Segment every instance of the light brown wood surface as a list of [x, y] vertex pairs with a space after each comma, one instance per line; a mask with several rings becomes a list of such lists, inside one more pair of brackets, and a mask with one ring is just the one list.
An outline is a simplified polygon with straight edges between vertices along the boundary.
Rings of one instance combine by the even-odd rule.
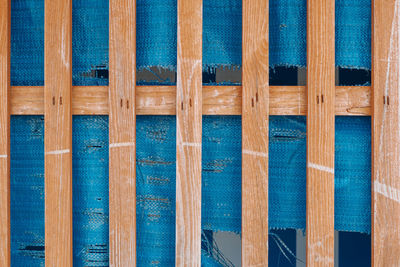
[[268, 266], [268, 142], [269, 98], [269, 51], [268, 27], [269, 17], [268, 0], [257, 0], [247, 1], [243, 0], [243, 7], [242, 76], [242, 192], [242, 266]]
[[10, 91], [10, 22], [11, 24], [10, 12], [11, 0], [0, 0], [0, 266], [10, 266], [10, 115], [9, 111]]
[[200, 267], [201, 263], [201, 176], [202, 112], [202, 0], [178, 0], [177, 69], [177, 78], [176, 109], [177, 118], [176, 173], [176, 266], [196, 266]]
[[71, 101], [72, 79], [72, 0], [45, 0], [45, 76], [44, 99], [45, 133], [44, 141], [45, 146], [45, 266], [72, 266], [72, 243], [73, 239], [72, 230], [72, 124]]
[[109, 198], [110, 266], [136, 266], [136, 260], [136, 145], [136, 125], [135, 102], [136, 68], [136, 0], [112, 0], [110, 4], [109, 24], [110, 22], [109, 59], [110, 68], [109, 73], [109, 135]]
[[308, 109], [307, 116], [307, 217], [306, 222], [307, 256], [306, 260], [309, 267], [320, 266], [334, 266], [334, 159], [335, 145], [334, 141], [335, 133], [335, 28], [335, 1], [329, 0], [307, 0], [307, 102]]
[[[136, 115], [176, 115], [176, 86], [136, 86]], [[203, 115], [241, 115], [242, 111], [242, 86], [203, 86], [202, 96], [203, 102]], [[305, 86], [269, 86], [269, 109], [270, 115], [306, 115], [307, 109], [307, 95]], [[72, 92], [72, 113], [75, 115], [105, 115], [109, 113], [108, 94], [108, 87], [102, 86], [74, 86]], [[363, 116], [371, 114], [370, 100], [371, 88], [368, 86], [336, 86], [335, 115], [358, 115]], [[29, 87], [17, 86], [11, 88], [11, 114], [16, 115], [38, 115], [44, 113], [43, 98], [43, 87]]]
[[372, 205], [372, 266], [400, 266], [400, 138], [400, 66], [400, 0], [374, 0], [373, 5], [373, 50], [372, 73], [373, 103], [372, 127], [373, 131], [372, 142], [373, 155], [372, 164]]

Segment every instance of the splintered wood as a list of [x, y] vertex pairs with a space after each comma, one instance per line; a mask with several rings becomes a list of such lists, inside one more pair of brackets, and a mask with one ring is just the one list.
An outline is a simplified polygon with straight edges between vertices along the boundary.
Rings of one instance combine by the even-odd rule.
[[109, 75], [109, 188], [110, 261], [110, 266], [136, 266], [136, 260], [136, 145], [136, 117], [135, 110], [136, 62], [136, 0], [116, 0], [110, 2], [110, 19], [109, 62], [110, 66]]
[[10, 0], [0, 0], [0, 84], [0, 266], [10, 266], [10, 115], [9, 111], [10, 93], [10, 11], [11, 4]]
[[45, 0], [45, 76], [44, 99], [45, 131], [45, 254], [46, 266], [72, 266], [72, 242], [73, 238], [72, 231], [72, 117], [71, 109], [72, 69], [72, 0]]
[[307, 241], [307, 266], [334, 266], [334, 164], [335, 144], [334, 140], [335, 134], [335, 19], [335, 1], [329, 0], [308, 0], [307, 11], [307, 96], [308, 101], [307, 124], [307, 215], [306, 223]]
[[177, 84], [176, 103], [177, 125], [177, 142], [176, 146], [177, 150], [176, 175], [176, 266], [201, 266], [201, 174], [202, 112], [202, 0], [178, 0], [178, 39]]
[[372, 142], [373, 155], [372, 166], [372, 247], [372, 266], [400, 266], [400, 138], [400, 105], [399, 101], [400, 95], [400, 0], [375, 0], [373, 6], [373, 47], [372, 78], [373, 97], [372, 126], [373, 131]]
[[253, 0], [251, 1], [243, 1], [243, 39], [242, 62], [243, 66], [242, 73], [242, 185], [242, 266], [268, 266], [268, 131], [269, 95], [268, 26], [268, 0]]

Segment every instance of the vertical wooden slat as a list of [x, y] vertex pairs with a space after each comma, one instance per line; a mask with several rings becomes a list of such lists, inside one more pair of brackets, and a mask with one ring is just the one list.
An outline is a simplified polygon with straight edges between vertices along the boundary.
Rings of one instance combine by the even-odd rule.
[[10, 19], [10, 0], [1, 0], [0, 3], [0, 266], [10, 266], [10, 114], [9, 112], [10, 108], [9, 104], [10, 100]]
[[372, 84], [373, 92], [372, 127], [373, 131], [372, 140], [373, 157], [372, 162], [372, 237], [372, 266], [400, 266], [400, 105], [399, 101], [400, 95], [400, 0], [373, 0], [373, 39]]
[[178, 0], [178, 24], [177, 79], [177, 146], [176, 191], [176, 266], [200, 266], [201, 262], [201, 154], [202, 132], [202, 0]]
[[242, 62], [243, 66], [242, 73], [242, 188], [242, 266], [268, 266], [268, 133], [269, 111], [269, 41], [268, 35], [269, 15], [268, 0], [243, 0], [243, 31]]
[[45, 96], [44, 101], [45, 113], [45, 258], [46, 266], [72, 266], [72, 159], [71, 155], [72, 149], [71, 99], [72, 77], [71, 67], [72, 59], [72, 0], [45, 0]]
[[307, 266], [334, 266], [334, 170], [335, 102], [335, 1], [329, 0], [308, 0], [307, 5], [307, 87], [308, 101], [307, 124], [307, 226]]
[[136, 266], [136, 260], [136, 144], [136, 116], [135, 107], [136, 69], [136, 0], [111, 0], [109, 18], [110, 23], [109, 80], [109, 104], [110, 108], [109, 117], [109, 179], [110, 249], [110, 266]]

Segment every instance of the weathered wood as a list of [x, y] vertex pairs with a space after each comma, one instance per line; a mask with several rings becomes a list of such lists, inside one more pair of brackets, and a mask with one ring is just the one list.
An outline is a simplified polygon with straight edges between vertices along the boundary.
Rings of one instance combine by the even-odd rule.
[[72, 266], [73, 254], [72, 245], [72, 130], [71, 96], [72, 80], [72, 0], [45, 0], [45, 76], [44, 99], [45, 133], [45, 258], [46, 266]]
[[372, 140], [373, 157], [372, 162], [372, 235], [372, 266], [400, 266], [400, 138], [400, 90], [400, 0], [374, 0], [373, 5], [373, 39], [372, 84], [373, 92], [372, 127], [373, 131]]
[[0, 82], [0, 266], [10, 266], [10, 115], [9, 111], [10, 93], [10, 26], [11, 22], [10, 13], [11, 0], [0, 0]]
[[[136, 115], [176, 115], [176, 86], [136, 86]], [[203, 86], [203, 115], [241, 115], [242, 111], [242, 86]], [[307, 109], [306, 90], [306, 86], [269, 86], [269, 109], [270, 115], [306, 115]], [[72, 92], [72, 113], [75, 115], [107, 115], [109, 112], [108, 95], [108, 87], [102, 86], [74, 86]], [[365, 116], [371, 115], [370, 98], [371, 90], [369, 86], [336, 86], [335, 115], [350, 115]], [[16, 115], [39, 115], [44, 113], [43, 100], [43, 87], [19, 87], [11, 87], [11, 114]]]
[[109, 19], [110, 23], [109, 70], [109, 101], [110, 105], [109, 120], [109, 198], [110, 258], [110, 266], [136, 266], [136, 260], [136, 145], [136, 120], [135, 107], [136, 67], [136, 0], [115, 0], [110, 2], [110, 10]]
[[177, 122], [176, 195], [176, 266], [201, 266], [201, 260], [201, 155], [202, 133], [202, 0], [178, 0], [178, 31], [177, 36], [178, 40], [177, 57], [177, 81], [176, 106]]
[[307, 123], [307, 223], [306, 227], [307, 237], [307, 266], [334, 266], [334, 158], [335, 146], [334, 142], [335, 132], [335, 19], [335, 1], [329, 0], [307, 0], [307, 7], [308, 12], [307, 19], [307, 98], [308, 102]]
[[243, 25], [242, 62], [243, 66], [242, 73], [242, 188], [242, 266], [268, 266], [268, 132], [269, 110], [269, 40], [268, 36], [269, 20], [268, 0], [257, 0], [247, 1], [243, 0]]

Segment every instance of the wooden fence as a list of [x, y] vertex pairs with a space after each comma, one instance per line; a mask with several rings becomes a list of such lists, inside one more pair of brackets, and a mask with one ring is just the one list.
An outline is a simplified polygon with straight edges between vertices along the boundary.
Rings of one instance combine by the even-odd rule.
[[372, 146], [372, 266], [400, 266], [400, 102], [400, 0], [372, 0], [372, 47], [372, 87], [335, 87], [335, 0], [308, 0], [307, 37], [307, 86], [269, 86], [268, 41], [268, 0], [243, 0], [243, 27], [242, 86], [202, 86], [202, 0], [178, 0], [178, 45], [177, 86], [136, 86], [136, 0], [110, 0], [109, 87], [72, 87], [72, 0], [45, 0], [45, 87], [10, 87], [10, 0], [0, 0], [0, 266], [10, 266], [10, 114], [45, 114], [45, 266], [72, 266], [72, 114], [109, 114], [109, 151], [110, 266], [136, 266], [135, 130], [136, 126], [136, 114], [172, 114], [177, 116], [176, 249], [176, 266], [200, 266], [201, 250], [201, 164], [202, 114], [242, 115], [242, 266], [268, 266], [268, 115], [307, 115], [307, 266], [333, 266], [334, 252], [334, 115], [372, 115]]

